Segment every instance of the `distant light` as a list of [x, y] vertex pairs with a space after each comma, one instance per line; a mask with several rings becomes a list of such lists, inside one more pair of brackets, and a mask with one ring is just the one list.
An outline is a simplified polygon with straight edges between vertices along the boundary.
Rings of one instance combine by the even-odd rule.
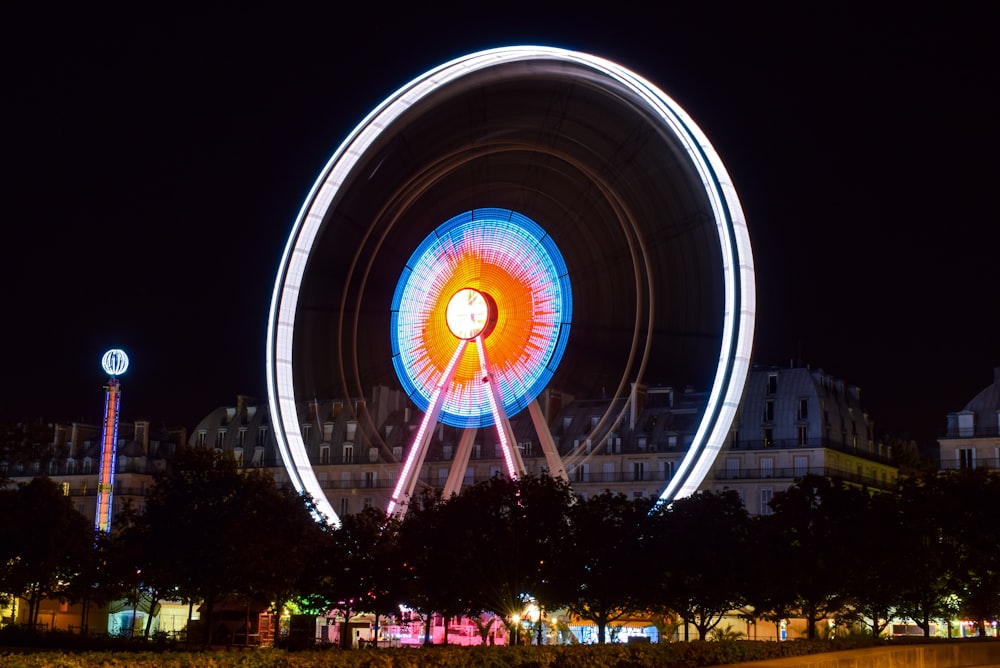
[[128, 368], [129, 362], [128, 357], [124, 351], [120, 349], [111, 349], [104, 353], [102, 360], [102, 366], [104, 371], [111, 376], [119, 376], [124, 374]]

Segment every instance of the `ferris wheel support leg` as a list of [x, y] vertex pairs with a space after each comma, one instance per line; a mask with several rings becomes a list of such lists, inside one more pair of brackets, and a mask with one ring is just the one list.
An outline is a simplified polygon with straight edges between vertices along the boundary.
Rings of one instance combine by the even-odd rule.
[[466, 342], [462, 340], [431, 395], [430, 405], [423, 419], [408, 453], [386, 510], [387, 515], [403, 515], [414, 490], [433, 431], [433, 425], [437, 423], [446, 394], [446, 389], [453, 380], [458, 362], [466, 346]]
[[568, 477], [563, 463], [559, 455], [549, 428], [536, 398], [527, 406], [542, 449], [551, 476], [560, 478], [568, 483]]
[[443, 490], [443, 498], [447, 500], [450, 496], [458, 494], [461, 488], [470, 457], [472, 445], [479, 429], [473, 428], [469, 428], [464, 430], [452, 463], [447, 481]]

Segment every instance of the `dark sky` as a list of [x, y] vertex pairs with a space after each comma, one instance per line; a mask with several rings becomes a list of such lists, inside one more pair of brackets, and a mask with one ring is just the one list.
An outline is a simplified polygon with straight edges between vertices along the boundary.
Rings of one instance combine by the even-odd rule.
[[3, 80], [3, 337], [7, 344], [0, 418], [98, 421], [103, 405], [100, 354], [117, 345], [131, 354], [122, 418], [193, 427], [206, 413], [242, 394], [264, 397], [265, 323], [278, 260], [302, 201], [331, 154], [354, 126], [390, 93], [433, 66], [482, 48], [531, 43], [575, 49], [615, 60], [657, 84], [691, 115], [711, 140], [733, 178], [745, 210], [755, 254], [758, 308], [754, 361], [766, 364], [809, 364], [860, 386], [877, 428], [932, 444], [946, 418], [992, 381], [993, 367], [1000, 365], [997, 186], [1000, 175], [1000, 74], [990, 2], [923, 8], [885, 3], [688, 3], [700, 9], [651, 8], [660, 3], [614, 2], [589, 10], [585, 3], [465, 4], [395, 13], [376, 3], [298, 5], [300, 9], [244, 9], [233, 3], [183, 14], [168, 6], [122, 12], [96, 8], [8, 10], [2, 30]]

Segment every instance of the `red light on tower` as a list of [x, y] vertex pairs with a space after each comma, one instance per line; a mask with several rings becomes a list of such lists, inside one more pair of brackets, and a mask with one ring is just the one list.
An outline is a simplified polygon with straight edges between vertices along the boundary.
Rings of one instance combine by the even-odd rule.
[[121, 386], [118, 377], [127, 370], [129, 361], [125, 351], [118, 349], [113, 349], [106, 352], [102, 358], [102, 368], [110, 376], [106, 390], [104, 418], [102, 434], [102, 449], [98, 484], [97, 507], [95, 518], [95, 528], [101, 532], [107, 532], [110, 528], [112, 516], [112, 501], [116, 456]]

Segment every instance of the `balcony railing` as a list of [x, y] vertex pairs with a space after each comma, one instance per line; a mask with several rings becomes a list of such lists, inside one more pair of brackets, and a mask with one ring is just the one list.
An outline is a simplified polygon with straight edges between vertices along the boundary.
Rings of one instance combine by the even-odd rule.
[[944, 437], [949, 439], [962, 438], [995, 438], [1000, 437], [1000, 425], [978, 424], [973, 427], [962, 427], [955, 425], [949, 427]]
[[982, 469], [992, 471], [1000, 471], [1000, 459], [994, 458], [979, 458], [972, 462], [964, 459], [941, 460], [939, 469], [943, 471], [948, 471], [968, 469]]
[[822, 437], [807, 438], [803, 444], [797, 438], [764, 440], [741, 440], [734, 444], [728, 445], [725, 449], [743, 451], [776, 449], [799, 449], [820, 448], [832, 450], [849, 454], [873, 461], [890, 464], [891, 460], [888, 456], [869, 449], [867, 442], [859, 438], [859, 443], [857, 447]]
[[833, 467], [782, 467], [770, 469], [761, 469], [761, 467], [732, 469], [716, 467], [713, 479], [719, 482], [730, 481], [761, 481], [772, 480], [786, 482], [793, 481], [811, 475], [833, 478], [878, 489], [891, 489], [894, 484], [894, 480], [886, 480], [876, 477]]

